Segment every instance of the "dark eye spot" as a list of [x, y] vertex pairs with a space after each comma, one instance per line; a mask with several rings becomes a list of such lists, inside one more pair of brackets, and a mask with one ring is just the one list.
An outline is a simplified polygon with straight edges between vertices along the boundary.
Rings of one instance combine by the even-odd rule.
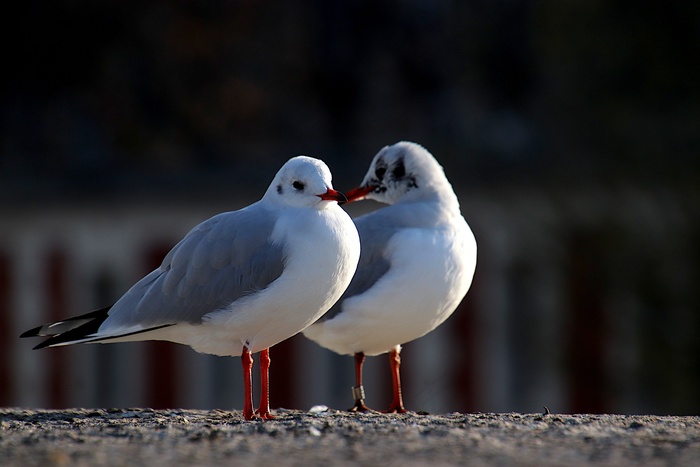
[[403, 178], [402, 177], [406, 174], [405, 167], [403, 163], [403, 162], [399, 162], [392, 172], [395, 179]]
[[299, 181], [294, 181], [292, 184], [292, 185], [295, 189], [300, 191], [304, 189], [305, 184]]
[[282, 194], [283, 190], [282, 186], [281, 184], [276, 187], [276, 189], [278, 194]]
[[375, 171], [375, 176], [381, 181], [385, 175], [386, 169], [385, 167], [377, 167]]

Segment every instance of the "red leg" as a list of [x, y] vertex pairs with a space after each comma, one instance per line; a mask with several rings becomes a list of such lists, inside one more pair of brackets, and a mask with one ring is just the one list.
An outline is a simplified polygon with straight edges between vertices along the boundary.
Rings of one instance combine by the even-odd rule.
[[246, 420], [250, 420], [254, 418], [252, 392], [252, 373], [253, 359], [249, 350], [245, 345], [244, 345], [241, 357], [242, 361], [244, 384], [244, 404], [243, 415]]
[[269, 370], [270, 364], [269, 349], [267, 348], [260, 352], [260, 364], [261, 386], [261, 393], [260, 404], [256, 414], [264, 419], [272, 419], [276, 418], [270, 413], [269, 398]]
[[364, 353], [361, 352], [354, 354], [355, 366], [356, 386], [352, 388], [355, 404], [349, 411], [360, 412], [373, 411], [369, 408], [364, 404], [364, 390], [362, 382], [362, 371], [365, 358]]
[[387, 411], [389, 413], [405, 413], [406, 411], [403, 405], [402, 396], [400, 377], [400, 365], [401, 361], [400, 354], [400, 348], [392, 350], [389, 354], [393, 385], [393, 400]]

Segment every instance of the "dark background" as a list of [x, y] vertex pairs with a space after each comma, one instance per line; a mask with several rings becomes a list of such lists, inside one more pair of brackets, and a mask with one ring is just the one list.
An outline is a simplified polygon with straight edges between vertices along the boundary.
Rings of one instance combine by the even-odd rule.
[[697, 182], [700, 114], [699, 9], [693, 2], [574, 1], [570, 2], [498, 1], [312, 1], [290, 2], [226, 1], [190, 2], [78, 1], [18, 2], [6, 17], [0, 177], [3, 196], [21, 199], [61, 195], [118, 197], [124, 191], [164, 196], [201, 194], [208, 197], [217, 190], [239, 190], [267, 183], [282, 161], [300, 152], [324, 158], [342, 183], [356, 183], [371, 156], [384, 145], [403, 139], [418, 141], [430, 149], [452, 174], [460, 174], [454, 184], [482, 187], [516, 184], [564, 185], [572, 183], [636, 181], [672, 184]]
[[[571, 306], [560, 311], [570, 322], [572, 340], [562, 370], [575, 373], [568, 381], [579, 388], [599, 376], [602, 382], [569, 406], [577, 411], [624, 410], [628, 406], [610, 401], [604, 375], [591, 373], [585, 362], [610, 358], [596, 353], [598, 339], [609, 338], [608, 316], [621, 316], [604, 298], [635, 272], [634, 299], [643, 304], [642, 323], [634, 324], [644, 345], [634, 381], [652, 385], [671, 380], [675, 389], [656, 389], [629, 410], [700, 414], [700, 325], [697, 281], [700, 275], [700, 229], [697, 203], [700, 178], [700, 2], [568, 1], [310, 1], [288, 2], [234, 1], [75, 1], [16, 2], [4, 15], [3, 66], [0, 102], [0, 198], [6, 206], [31, 214], [39, 206], [127, 203], [257, 199], [283, 162], [300, 152], [321, 158], [331, 167], [337, 189], [347, 190], [360, 181], [372, 156], [384, 145], [412, 139], [428, 148], [442, 164], [457, 192], [506, 207], [517, 205], [522, 193], [537, 193], [554, 205], [572, 194], [588, 199], [592, 212], [605, 211], [600, 224], [580, 230], [573, 224], [555, 244], [566, 251], [567, 276], [562, 278]], [[608, 211], [620, 187], [631, 188], [632, 205], [671, 215], [677, 222], [649, 242], [635, 242], [636, 226], [616, 227], [628, 205]], [[515, 301], [513, 327], [527, 322], [533, 306], [516, 299], [534, 288], [531, 264], [517, 264], [507, 271]], [[677, 274], [659, 286], [657, 262], [643, 260], [657, 248], [675, 244], [680, 235], [684, 240], [668, 266]], [[474, 208], [466, 214], [482, 245], [491, 238], [485, 211]], [[671, 330], [661, 331], [670, 308], [683, 310]], [[537, 345], [510, 329], [517, 346]], [[487, 274], [480, 285], [478, 268], [474, 294], [489, 287]], [[489, 248], [479, 262], [488, 271]], [[668, 221], [651, 216], [651, 227]]]

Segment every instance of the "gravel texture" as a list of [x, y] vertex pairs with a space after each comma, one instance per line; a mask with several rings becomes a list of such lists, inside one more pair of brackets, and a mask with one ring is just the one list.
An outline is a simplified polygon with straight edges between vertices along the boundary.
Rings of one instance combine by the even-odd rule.
[[634, 465], [700, 465], [700, 417], [595, 415], [459, 413], [436, 415], [400, 414], [357, 414], [320, 408], [306, 412], [280, 409], [275, 411], [277, 419], [269, 421], [244, 421], [240, 412], [215, 410], [87, 409], [49, 410], [0, 409], [0, 463], [4, 466], [89, 465], [116, 466], [267, 465], [340, 465], [433, 466], [457, 465], [492, 466], [602, 465], [609, 466]]

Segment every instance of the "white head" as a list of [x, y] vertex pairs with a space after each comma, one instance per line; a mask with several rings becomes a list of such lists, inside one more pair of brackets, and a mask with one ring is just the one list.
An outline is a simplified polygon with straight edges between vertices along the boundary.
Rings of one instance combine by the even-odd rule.
[[408, 142], [400, 142], [393, 145], [384, 147], [374, 157], [360, 187], [347, 192], [349, 202], [365, 198], [388, 204], [432, 199], [441, 200], [456, 199], [451, 186], [444, 173], [443, 169], [431, 154], [424, 148], [416, 143]]
[[330, 170], [323, 161], [306, 156], [300, 155], [290, 159], [281, 167], [264, 195], [264, 200], [288, 206], [301, 207], [312, 207], [323, 208], [331, 201], [347, 202], [347, 200], [343, 194], [333, 189], [331, 182], [332, 178]]

